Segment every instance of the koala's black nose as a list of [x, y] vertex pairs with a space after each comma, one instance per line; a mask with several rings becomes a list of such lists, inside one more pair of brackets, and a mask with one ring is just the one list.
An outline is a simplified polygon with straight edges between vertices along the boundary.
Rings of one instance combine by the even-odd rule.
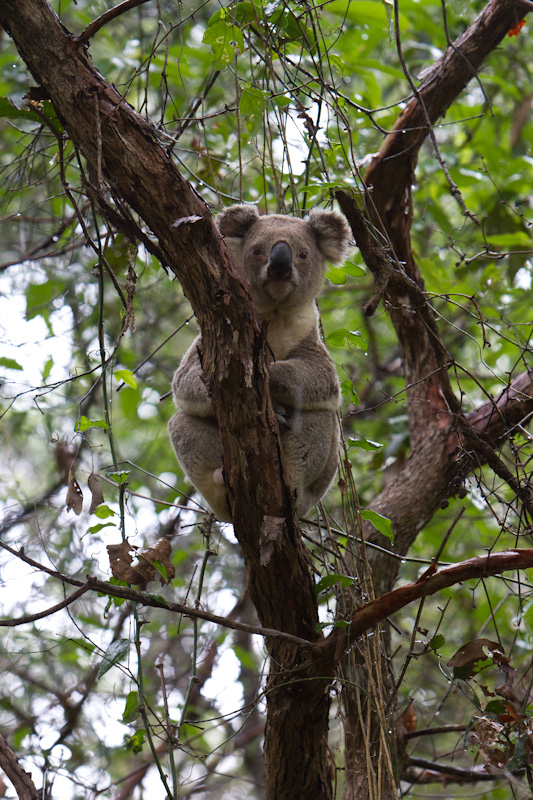
[[268, 277], [274, 280], [287, 280], [291, 278], [292, 272], [292, 252], [290, 247], [286, 242], [280, 241], [273, 246], [271, 251], [268, 266]]

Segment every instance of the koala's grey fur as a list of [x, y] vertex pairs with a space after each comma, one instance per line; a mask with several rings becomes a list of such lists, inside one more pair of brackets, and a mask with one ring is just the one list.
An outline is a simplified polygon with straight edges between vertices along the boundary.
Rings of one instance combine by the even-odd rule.
[[[318, 318], [315, 301], [321, 289], [326, 261], [341, 263], [345, 259], [349, 245], [350, 233], [346, 219], [339, 212], [314, 209], [306, 220], [279, 215], [259, 216], [254, 206], [236, 205], [226, 209], [218, 215], [216, 223], [250, 283], [252, 296], [261, 319], [267, 326], [267, 341], [274, 357], [269, 369], [269, 385], [274, 408], [279, 422], [281, 441], [289, 477], [295, 490], [298, 516], [303, 516], [323, 497], [333, 480], [337, 465], [339, 437], [336, 414], [340, 403], [339, 383], [333, 363], [319, 337]], [[199, 352], [200, 336], [188, 350], [173, 378], [172, 387], [175, 402], [180, 410], [170, 419], [169, 432], [178, 459], [185, 473], [221, 521], [231, 521], [222, 474], [222, 457], [217, 423], [204, 381]]]

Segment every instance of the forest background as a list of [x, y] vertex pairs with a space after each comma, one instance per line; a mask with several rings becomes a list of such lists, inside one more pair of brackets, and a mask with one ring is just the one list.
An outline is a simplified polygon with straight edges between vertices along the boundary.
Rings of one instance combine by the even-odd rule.
[[[4, 796], [27, 798], [300, 798], [478, 797], [502, 799], [531, 796], [533, 757], [530, 546], [533, 517], [531, 484], [531, 234], [533, 166], [532, 57], [528, 0], [291, 3], [140, 3], [0, 1], [1, 255], [0, 259], [2, 584], [1, 593], [0, 764], [6, 775]], [[266, 393], [267, 353], [238, 271], [210, 223], [211, 212], [238, 201], [255, 202], [262, 211], [302, 214], [315, 205], [342, 207], [357, 244], [344, 268], [329, 268], [320, 306], [323, 335], [342, 380], [344, 453], [338, 480], [315, 516], [299, 528], [284, 479]], [[208, 342], [211, 386], [221, 426], [236, 529], [209, 519], [174, 460], [165, 425], [173, 412], [169, 389], [172, 373], [196, 332], [195, 315]], [[232, 356], [235, 329], [240, 349]]]

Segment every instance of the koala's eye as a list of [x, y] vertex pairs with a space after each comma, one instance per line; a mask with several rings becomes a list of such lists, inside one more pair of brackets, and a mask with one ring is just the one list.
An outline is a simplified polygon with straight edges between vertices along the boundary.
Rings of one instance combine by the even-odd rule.
[[299, 254], [299, 258], [305, 260], [308, 256], [308, 251], [304, 250], [302, 250]]
[[262, 251], [260, 247], [258, 246], [256, 246], [252, 248], [252, 254], [256, 256], [258, 256], [262, 254]]

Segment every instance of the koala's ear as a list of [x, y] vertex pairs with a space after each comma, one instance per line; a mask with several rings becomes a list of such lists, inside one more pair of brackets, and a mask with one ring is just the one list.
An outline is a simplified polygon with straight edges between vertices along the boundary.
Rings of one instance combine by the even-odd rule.
[[259, 215], [256, 207], [251, 205], [233, 205], [223, 210], [216, 218], [216, 224], [221, 234], [226, 238], [240, 238], [244, 237], [250, 228], [258, 219]]
[[307, 222], [314, 234], [319, 248], [326, 259], [334, 264], [341, 264], [345, 259], [350, 246], [351, 231], [345, 216], [336, 211], [328, 211], [316, 208], [310, 212]]

